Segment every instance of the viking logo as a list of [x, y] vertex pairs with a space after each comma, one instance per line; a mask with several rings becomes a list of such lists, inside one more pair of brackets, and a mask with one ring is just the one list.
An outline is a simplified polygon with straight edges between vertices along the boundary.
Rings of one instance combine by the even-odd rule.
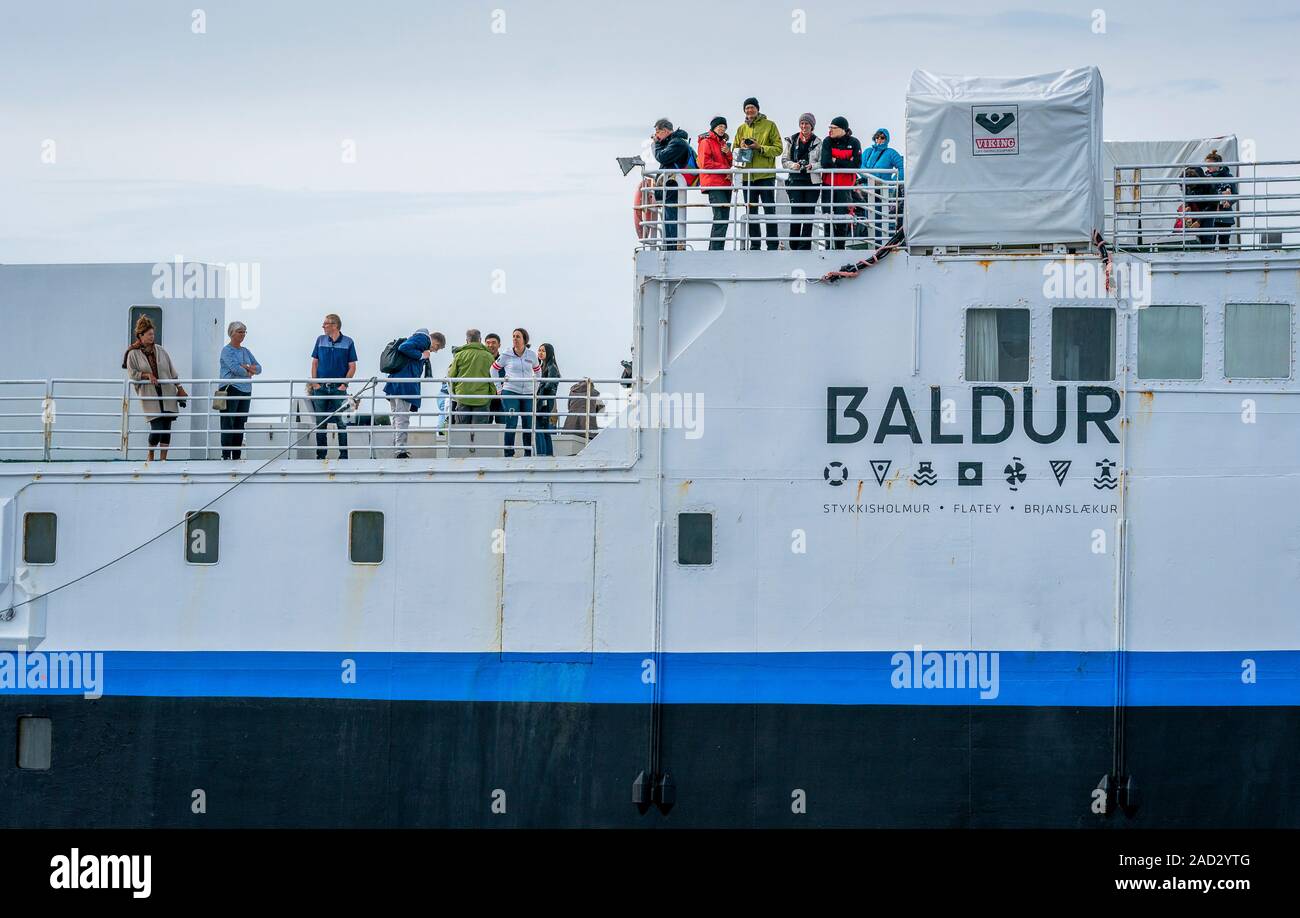
[[1093, 485], [1095, 489], [1109, 489], [1114, 490], [1118, 485], [1117, 479], [1113, 476], [1112, 471], [1116, 463], [1112, 460], [1107, 459], [1096, 462], [1098, 473], [1093, 479]]
[[1018, 106], [1014, 105], [989, 105], [972, 107], [972, 116], [973, 156], [1017, 154], [1019, 137]]
[[934, 486], [937, 482], [937, 476], [932, 467], [932, 462], [928, 461], [921, 461], [917, 471], [912, 477], [912, 483], [919, 486]]
[[883, 481], [889, 470], [893, 460], [871, 460], [871, 467], [877, 481], [878, 485], [883, 485]]
[[1058, 483], [1058, 486], [1062, 486], [1072, 463], [1072, 460], [1050, 460], [1049, 463], [1054, 476]]
[[983, 482], [982, 480], [983, 474], [982, 462], [958, 462], [958, 482], [959, 486], [982, 486]]
[[1021, 462], [1019, 457], [1013, 457], [1011, 462], [1004, 467], [1003, 472], [1012, 491], [1018, 490], [1018, 485], [1024, 483], [1026, 477], [1025, 468]]
[[980, 113], [975, 116], [975, 122], [990, 133], [995, 135], [999, 134], [1016, 121], [1015, 112], [993, 112], [991, 113]]
[[833, 461], [826, 466], [824, 470], [824, 479], [832, 486], [842, 486], [848, 478], [849, 473], [847, 468], [840, 461]]

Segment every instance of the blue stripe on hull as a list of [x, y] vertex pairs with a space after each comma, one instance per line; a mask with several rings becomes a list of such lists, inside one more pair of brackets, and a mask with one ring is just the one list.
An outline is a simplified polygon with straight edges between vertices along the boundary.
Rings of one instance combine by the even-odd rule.
[[[337, 698], [409, 700], [610, 703], [644, 704], [652, 700], [645, 654], [573, 654], [503, 655], [495, 653], [359, 653], [231, 651], [171, 652], [105, 651], [102, 690], [105, 696], [186, 697]], [[658, 670], [665, 704], [978, 705], [1096, 707], [1115, 702], [1115, 653], [1100, 652], [1000, 652], [996, 697], [983, 697], [977, 688], [895, 688], [893, 652], [725, 653], [665, 653]], [[1133, 706], [1283, 706], [1300, 704], [1300, 651], [1253, 652], [1145, 652], [1126, 655], [1126, 703]], [[83, 694], [79, 689], [18, 688], [0, 681], [0, 693]], [[355, 660], [356, 682], [343, 682], [344, 660]], [[1255, 682], [1243, 682], [1244, 661], [1254, 660]]]

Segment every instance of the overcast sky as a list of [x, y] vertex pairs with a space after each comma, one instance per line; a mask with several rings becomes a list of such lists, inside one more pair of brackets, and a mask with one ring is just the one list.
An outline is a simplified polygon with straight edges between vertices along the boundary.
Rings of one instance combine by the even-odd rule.
[[[742, 99], [754, 94], [785, 134], [806, 109], [824, 124], [843, 113], [861, 135], [886, 125], [902, 143], [905, 88], [912, 69], [990, 75], [1027, 74], [1094, 64], [1104, 73], [1106, 139], [1141, 140], [1234, 134], [1254, 141], [1257, 159], [1300, 158], [1295, 79], [1300, 9], [1280, 2], [995, 2], [729, 2], [630, 5], [611, 2], [328, 0], [0, 0], [0, 263], [156, 261], [174, 258], [260, 264], [261, 305], [229, 312], [250, 326], [249, 344], [271, 376], [304, 375], [323, 312], [338, 311], [359, 347], [362, 373], [374, 373], [383, 342], [425, 324], [459, 344], [468, 325], [507, 334], [517, 324], [555, 345], [564, 375], [616, 376], [631, 344], [632, 179], [619, 176], [613, 157], [640, 152], [653, 120], [664, 115], [698, 135], [719, 112], [738, 124]], [[194, 32], [194, 9], [204, 11], [206, 32]], [[1105, 32], [1094, 32], [1095, 9], [1105, 13]], [[343, 161], [346, 142], [355, 144], [355, 162]], [[41, 161], [53, 140], [54, 163]]]

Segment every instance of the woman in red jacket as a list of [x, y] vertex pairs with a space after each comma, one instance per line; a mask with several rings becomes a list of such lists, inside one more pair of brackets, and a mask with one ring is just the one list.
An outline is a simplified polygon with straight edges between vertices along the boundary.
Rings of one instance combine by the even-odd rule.
[[[720, 174], [701, 174], [700, 185], [707, 192], [712, 209], [712, 222], [709, 250], [722, 250], [724, 246], [730, 211], [732, 176]], [[709, 132], [698, 136], [698, 165], [700, 169], [732, 169], [732, 152], [729, 145], [726, 119], [719, 116], [711, 120]]]
[[[827, 138], [821, 143], [821, 169], [856, 170], [861, 167], [861, 145], [857, 138], [852, 136], [847, 120], [842, 115], [832, 119]], [[831, 234], [833, 239], [832, 248], [843, 249], [848, 237], [852, 236], [852, 227], [848, 211], [856, 176], [854, 170], [823, 175], [823, 184], [830, 187], [832, 206]]]

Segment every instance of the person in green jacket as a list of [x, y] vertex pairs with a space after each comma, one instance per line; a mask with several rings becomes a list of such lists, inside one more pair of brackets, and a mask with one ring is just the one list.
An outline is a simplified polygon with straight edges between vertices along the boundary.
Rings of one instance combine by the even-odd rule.
[[743, 176], [749, 220], [750, 250], [761, 249], [759, 222], [757, 218], [760, 202], [766, 215], [767, 237], [767, 248], [772, 251], [778, 248], [779, 225], [776, 218], [775, 191], [775, 173], [769, 170], [774, 168], [777, 156], [782, 152], [782, 139], [777, 125], [760, 112], [757, 98], [751, 97], [744, 102], [745, 121], [737, 128], [733, 145], [738, 152], [735, 158], [736, 167], [745, 170]]
[[[497, 390], [491, 381], [453, 382], [452, 387], [453, 402], [453, 424], [491, 423], [492, 417], [487, 409], [488, 403]], [[491, 368], [494, 360], [492, 353], [481, 341], [481, 332], [477, 329], [469, 329], [466, 333], [466, 344], [456, 349], [447, 374], [450, 379], [463, 378], [485, 380], [492, 376]]]

